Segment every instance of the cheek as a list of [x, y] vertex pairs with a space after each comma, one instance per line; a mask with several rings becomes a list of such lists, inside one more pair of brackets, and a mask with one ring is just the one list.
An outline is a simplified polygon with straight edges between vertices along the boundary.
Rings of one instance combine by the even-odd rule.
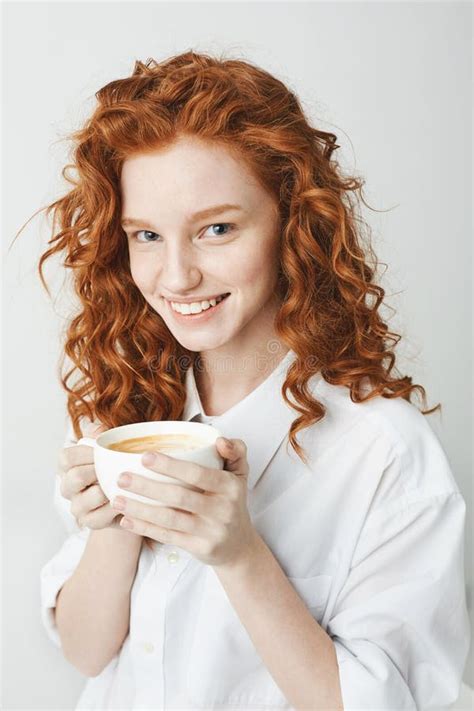
[[156, 277], [153, 270], [150, 267], [150, 260], [146, 260], [140, 257], [140, 255], [130, 255], [130, 270], [132, 278], [135, 283], [140, 290], [145, 293], [151, 289]]
[[246, 256], [238, 261], [234, 260], [232, 266], [232, 273], [235, 275], [234, 280], [239, 283], [246, 286], [252, 286], [257, 290], [261, 290], [268, 286], [273, 285], [273, 283], [278, 271], [278, 256], [274, 249], [267, 248]]

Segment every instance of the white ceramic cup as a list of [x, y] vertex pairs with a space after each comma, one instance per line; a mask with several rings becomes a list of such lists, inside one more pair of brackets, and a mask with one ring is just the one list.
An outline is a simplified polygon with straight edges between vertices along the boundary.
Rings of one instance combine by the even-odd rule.
[[98, 481], [107, 498], [111, 501], [118, 495], [123, 494], [136, 500], [155, 505], [165, 505], [156, 500], [138, 494], [118, 486], [117, 482], [121, 473], [128, 471], [155, 480], [183, 486], [199, 492], [200, 489], [179, 479], [155, 472], [147, 468], [141, 462], [143, 453], [131, 453], [109, 449], [108, 446], [122, 440], [158, 434], [186, 434], [203, 441], [203, 447], [181, 450], [177, 448], [163, 452], [167, 455], [177, 459], [195, 462], [203, 466], [216, 469], [223, 469], [224, 461], [217, 451], [215, 441], [221, 434], [214, 426], [198, 422], [178, 421], [158, 421], [134, 423], [113, 428], [99, 434], [97, 438], [83, 437], [76, 443], [94, 447], [94, 464]]

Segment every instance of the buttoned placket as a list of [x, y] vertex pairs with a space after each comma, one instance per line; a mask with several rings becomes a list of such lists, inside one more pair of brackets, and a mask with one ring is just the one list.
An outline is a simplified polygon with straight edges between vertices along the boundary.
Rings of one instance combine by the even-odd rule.
[[[135, 604], [139, 621], [139, 609], [152, 611], [152, 616], [141, 620], [141, 624], [135, 624], [134, 636], [135, 640], [136, 672], [136, 693], [134, 709], [149, 709], [151, 697], [155, 708], [164, 708], [166, 700], [165, 675], [166, 660], [164, 656], [165, 626], [165, 615], [172, 591], [193, 556], [183, 549], [162, 543], [155, 555], [155, 560], [147, 574]], [[240, 402], [223, 415], [210, 418], [204, 413], [195, 382], [192, 367], [187, 371], [187, 388], [188, 396], [182, 418], [189, 421], [195, 420], [215, 425], [222, 435], [243, 439], [246, 443], [251, 440], [249, 433], [256, 425], [248, 415], [248, 401]], [[249, 489], [253, 488], [262, 474], [268, 462], [287, 432], [294, 416], [294, 411], [284, 403], [280, 408], [273, 407], [268, 414], [269, 430], [273, 436], [259, 441], [259, 447], [255, 446], [248, 451], [249, 473]], [[283, 377], [283, 365], [295, 357], [291, 350], [279, 367], [282, 372], [279, 377]], [[159, 585], [155, 586], [150, 582], [155, 574], [159, 580]], [[269, 380], [266, 387], [270, 386]]]
[[[131, 642], [134, 648], [134, 657], [136, 661], [136, 686], [135, 709], [150, 709], [150, 698], [153, 698], [157, 708], [165, 708], [164, 665], [165, 615], [169, 597], [175, 585], [193, 557], [189, 552], [179, 547], [161, 543], [153, 554], [154, 559], [145, 578], [137, 599], [137, 609], [152, 610], [153, 620], [138, 617]], [[156, 577], [159, 579], [158, 591], [152, 580]]]

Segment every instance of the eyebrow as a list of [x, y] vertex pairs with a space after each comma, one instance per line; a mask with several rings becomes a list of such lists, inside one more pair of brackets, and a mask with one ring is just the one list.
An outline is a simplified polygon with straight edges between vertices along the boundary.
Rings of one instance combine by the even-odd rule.
[[[231, 204], [225, 203], [227, 204], [216, 205], [194, 213], [189, 216], [189, 221], [208, 218], [214, 215], [233, 210], [236, 211], [243, 211], [242, 206]], [[148, 228], [152, 226], [145, 220], [138, 218], [128, 217], [124, 217], [121, 222], [122, 226], [134, 226], [144, 228]]]

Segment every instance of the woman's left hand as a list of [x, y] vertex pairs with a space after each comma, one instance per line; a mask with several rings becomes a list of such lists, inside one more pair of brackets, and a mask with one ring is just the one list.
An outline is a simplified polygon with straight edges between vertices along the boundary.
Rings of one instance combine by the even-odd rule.
[[[155, 481], [134, 473], [127, 472], [131, 482], [126, 486], [121, 483], [123, 473], [119, 479], [119, 486], [164, 504], [160, 506], [145, 503], [126, 497], [115, 497], [111, 507], [123, 514], [132, 525], [127, 527], [123, 517], [120, 523], [129, 530], [157, 541], [182, 547], [204, 563], [214, 566], [233, 564], [249, 553], [259, 536], [251, 521], [247, 507], [247, 482], [249, 470], [246, 453], [248, 448], [241, 439], [227, 440], [220, 436], [216, 441], [217, 450], [225, 461], [224, 470], [208, 468], [195, 463], [173, 458], [155, 451], [155, 460], [151, 463], [143, 454], [142, 463], [150, 470], [176, 478], [200, 488], [202, 492], [192, 490], [179, 485]], [[123, 509], [116, 505], [120, 498], [124, 499], [125, 505]]]

